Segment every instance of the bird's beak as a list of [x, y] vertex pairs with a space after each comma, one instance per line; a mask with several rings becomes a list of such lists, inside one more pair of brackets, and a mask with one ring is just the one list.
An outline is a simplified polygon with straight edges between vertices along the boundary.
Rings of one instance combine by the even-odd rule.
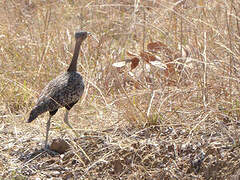
[[96, 41], [99, 43], [99, 41], [93, 33], [87, 32], [88, 34], [88, 36], [90, 36]]

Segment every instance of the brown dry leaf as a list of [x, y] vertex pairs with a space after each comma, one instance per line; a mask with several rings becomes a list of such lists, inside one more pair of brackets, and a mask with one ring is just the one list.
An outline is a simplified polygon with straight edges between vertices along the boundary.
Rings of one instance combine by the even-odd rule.
[[157, 52], [155, 51], [162, 52], [160, 53], [169, 58], [168, 62], [169, 60], [169, 62], [172, 61], [172, 55], [173, 53], [169, 47], [165, 44], [161, 42], [151, 42], [153, 43], [149, 43], [147, 46], [148, 51], [153, 52]]
[[150, 63], [150, 61], [154, 61], [157, 60], [155, 56], [147, 52], [140, 52], [140, 57], [148, 63]]
[[173, 73], [175, 72], [174, 64], [173, 63], [169, 63], [168, 65], [167, 63], [167, 68], [168, 72]]
[[167, 65], [167, 69], [163, 72], [165, 72], [165, 76], [168, 77], [170, 76], [168, 75], [172, 75], [175, 74], [175, 70], [174, 65], [175, 64], [169, 63]]
[[140, 60], [138, 59], [140, 58], [135, 57], [131, 59], [131, 70], [135, 69], [138, 65]]
[[159, 42], [153, 42], [148, 44], [147, 47], [148, 51], [158, 51], [162, 49], [162, 47], [166, 47], [164, 48], [168, 47], [163, 43], [158, 41]]

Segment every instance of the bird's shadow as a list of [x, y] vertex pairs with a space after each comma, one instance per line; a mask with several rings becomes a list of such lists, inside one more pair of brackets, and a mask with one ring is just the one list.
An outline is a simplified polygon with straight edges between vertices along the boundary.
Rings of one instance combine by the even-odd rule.
[[26, 151], [20, 155], [19, 160], [25, 162], [25, 163], [28, 162], [35, 160], [36, 160], [46, 157], [50, 157], [48, 156], [53, 157], [58, 155], [60, 154], [56, 152], [51, 150], [48, 148], [42, 148], [40, 149], [36, 149], [32, 152], [30, 151]]

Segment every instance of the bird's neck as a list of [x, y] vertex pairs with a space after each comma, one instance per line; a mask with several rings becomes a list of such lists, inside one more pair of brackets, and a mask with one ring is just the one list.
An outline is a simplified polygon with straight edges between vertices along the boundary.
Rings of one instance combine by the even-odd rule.
[[76, 41], [74, 52], [72, 60], [70, 65], [67, 71], [70, 72], [76, 72], [77, 70], [77, 61], [79, 54], [81, 43], [81, 41]]

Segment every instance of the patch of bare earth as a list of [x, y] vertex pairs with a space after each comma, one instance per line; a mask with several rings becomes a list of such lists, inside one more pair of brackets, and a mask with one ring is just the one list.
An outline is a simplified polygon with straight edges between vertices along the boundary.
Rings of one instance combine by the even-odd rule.
[[[82, 132], [80, 137], [70, 138], [66, 137], [62, 138], [69, 144], [70, 148], [67, 152], [61, 154], [44, 151], [39, 144], [30, 146], [30, 139], [26, 140], [14, 139], [15, 133], [7, 131], [1, 131], [1, 139], [4, 137], [10, 141], [7, 146], [1, 142], [1, 167], [5, 169], [2, 175], [3, 178], [13, 177], [18, 178], [34, 178], [38, 177], [43, 178], [84, 179], [90, 178], [113, 179], [178, 179], [225, 179], [238, 176], [240, 154], [238, 142], [234, 142], [230, 134], [219, 131], [219, 126], [225, 126], [228, 128], [235, 128], [230, 125], [224, 124], [216, 124], [215, 127], [208, 132], [199, 132], [196, 134], [189, 134], [182, 125], [174, 126], [150, 126], [139, 130], [130, 127], [110, 129], [97, 132]], [[84, 155], [80, 148], [88, 155]], [[10, 169], [10, 164], [15, 164]]]

